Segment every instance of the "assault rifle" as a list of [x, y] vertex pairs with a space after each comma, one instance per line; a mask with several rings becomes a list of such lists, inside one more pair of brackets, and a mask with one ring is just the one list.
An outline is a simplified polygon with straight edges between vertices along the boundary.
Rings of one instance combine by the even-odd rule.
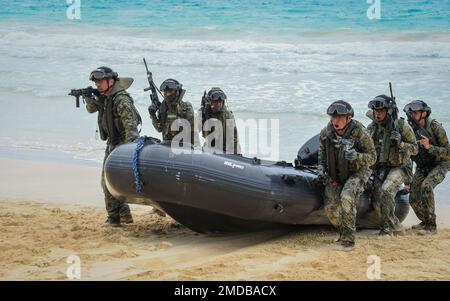
[[354, 140], [349, 138], [344, 138], [337, 136], [337, 143], [338, 145], [343, 146], [345, 152], [347, 152], [351, 150], [354, 146]]
[[79, 100], [81, 96], [83, 99], [83, 104], [84, 102], [84, 98], [91, 98], [94, 96], [98, 97], [99, 95], [99, 91], [91, 86], [88, 87], [83, 89], [71, 89], [71, 90], [68, 94], [68, 95], [76, 97], [76, 106], [77, 108], [80, 107], [80, 102]]
[[158, 91], [161, 95], [163, 97], [160, 91], [157, 89], [152, 77], [152, 72], [149, 71], [145, 58], [143, 58], [143, 61], [146, 69], [147, 77], [147, 78], [149, 85], [148, 87], [144, 89], [145, 92], [151, 90], [150, 98], [151, 102], [151, 106], [149, 108], [149, 114], [153, 117], [151, 118], [156, 118], [156, 112], [159, 111], [161, 104], [158, 97], [157, 92]]
[[413, 129], [419, 136], [423, 136], [429, 139], [432, 145], [437, 145], [437, 143], [433, 137], [429, 132], [429, 131], [424, 128], [420, 125], [419, 121], [416, 120], [409, 111], [407, 111], [405, 112], [408, 120], [408, 122]]

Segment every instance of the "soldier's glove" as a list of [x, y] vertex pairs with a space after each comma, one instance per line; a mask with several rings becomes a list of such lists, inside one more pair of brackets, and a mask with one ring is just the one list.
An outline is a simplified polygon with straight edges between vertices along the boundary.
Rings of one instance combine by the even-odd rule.
[[410, 184], [404, 184], [404, 185], [403, 189], [402, 194], [409, 194], [411, 189], [410, 186]]
[[96, 105], [96, 103], [95, 99], [92, 98], [87, 96], [84, 96], [83, 98], [86, 103], [86, 104], [91, 105]]
[[323, 185], [325, 185], [327, 181], [327, 177], [326, 176], [322, 174], [323, 175], [318, 175], [317, 180], [318, 184]]
[[317, 183], [322, 186], [326, 186], [325, 185], [327, 181], [327, 177], [323, 171], [323, 170], [319, 168], [317, 172]]
[[345, 152], [344, 156], [346, 160], [351, 161], [356, 160], [357, 158], [357, 153], [355, 149], [351, 149], [346, 151]]
[[152, 104], [148, 107], [148, 111], [151, 117], [157, 116], [156, 115], [156, 113], [158, 110], [157, 106], [153, 104]]
[[400, 145], [402, 138], [401, 134], [397, 131], [392, 131], [390, 137], [391, 142], [396, 145]]
[[97, 108], [98, 109], [102, 107], [102, 103], [97, 99], [93, 97], [84, 96], [83, 99], [85, 103], [89, 106], [93, 107], [93, 106]]

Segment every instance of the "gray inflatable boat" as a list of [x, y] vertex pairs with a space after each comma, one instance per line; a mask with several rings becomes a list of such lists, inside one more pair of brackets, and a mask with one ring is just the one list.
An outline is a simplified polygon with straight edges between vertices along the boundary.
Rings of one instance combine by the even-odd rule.
[[[325, 225], [329, 224], [323, 208], [322, 188], [316, 181], [315, 166], [317, 162], [318, 136], [315, 136], [302, 147], [298, 154], [299, 168], [285, 162], [271, 162], [237, 155], [208, 153], [199, 148], [184, 147], [182, 154], [176, 154], [172, 151], [170, 141], [161, 142], [154, 138], [146, 138], [138, 157], [136, 153], [137, 143], [124, 144], [116, 148], [105, 161], [105, 177], [108, 188], [115, 197], [131, 204], [141, 204], [154, 206], [164, 211], [178, 222], [195, 231], [203, 233], [219, 233], [244, 232], [267, 227], [276, 227], [282, 225]], [[378, 228], [379, 224], [372, 209], [369, 193], [366, 191], [360, 198], [357, 204], [357, 226], [364, 228]], [[408, 197], [399, 191], [396, 198], [396, 214], [401, 222], [405, 219], [409, 211]]]

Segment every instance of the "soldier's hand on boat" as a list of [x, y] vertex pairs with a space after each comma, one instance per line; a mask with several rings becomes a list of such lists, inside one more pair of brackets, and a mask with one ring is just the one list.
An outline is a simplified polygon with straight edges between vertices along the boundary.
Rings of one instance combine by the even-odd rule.
[[351, 161], [358, 159], [357, 158], [357, 154], [356, 150], [352, 148], [352, 149], [345, 151], [345, 152], [344, 156], [346, 160]]
[[405, 194], [409, 194], [410, 192], [410, 184], [405, 184], [403, 188], [403, 193]]
[[325, 184], [327, 181], [327, 177], [325, 176], [319, 176], [318, 179], [317, 177], [318, 183], [323, 184]]
[[328, 178], [325, 174], [321, 169], [318, 169], [317, 175], [317, 179], [316, 180], [318, 185], [325, 186], [326, 183]]

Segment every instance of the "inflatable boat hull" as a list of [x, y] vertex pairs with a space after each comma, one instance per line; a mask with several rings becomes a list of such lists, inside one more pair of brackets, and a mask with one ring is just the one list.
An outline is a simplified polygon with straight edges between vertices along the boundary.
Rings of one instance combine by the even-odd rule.
[[[178, 149], [177, 154], [172, 151], [170, 142], [156, 143], [156, 139], [150, 139], [139, 154], [138, 169], [143, 184], [141, 193], [136, 192], [135, 177], [133, 170], [133, 155], [137, 143], [121, 145], [112, 152], [105, 162], [105, 179], [109, 190], [113, 196], [128, 203], [149, 205], [158, 207], [182, 224], [198, 232], [243, 232], [267, 226], [286, 225], [304, 225], [329, 224], [323, 209], [322, 188], [317, 184], [315, 172], [305, 169], [298, 169], [287, 163], [281, 162], [267, 162], [235, 155], [205, 153], [200, 149]], [[364, 192], [357, 204], [357, 226], [367, 228], [377, 228], [379, 225], [374, 215], [368, 194]], [[397, 197], [396, 214], [401, 221], [405, 218], [409, 210], [407, 198], [399, 193]]]

